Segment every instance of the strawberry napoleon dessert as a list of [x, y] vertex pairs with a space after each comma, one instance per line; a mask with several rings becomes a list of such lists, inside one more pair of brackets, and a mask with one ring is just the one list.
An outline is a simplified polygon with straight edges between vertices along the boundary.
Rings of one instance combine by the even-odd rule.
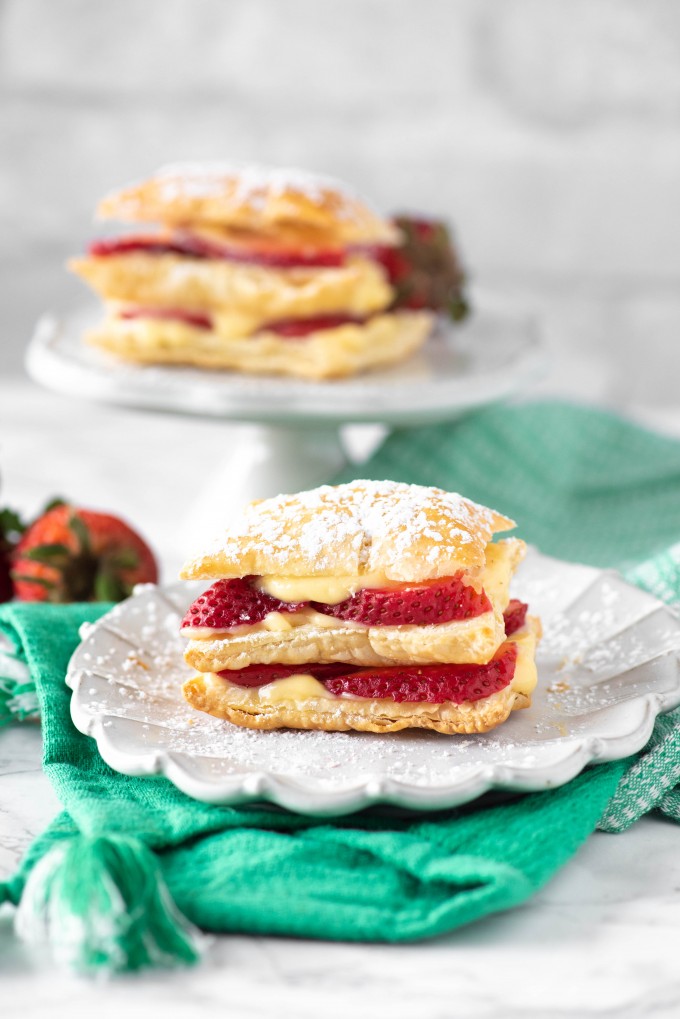
[[510, 581], [526, 549], [521, 539], [491, 540], [494, 534], [515, 527], [511, 520], [462, 496], [435, 488], [391, 482], [357, 481], [252, 503], [219, 543], [184, 566], [182, 578], [214, 581], [189, 607], [180, 632], [189, 640], [184, 659], [198, 673], [184, 683], [183, 694], [191, 706], [244, 727], [390, 732], [414, 726], [446, 733], [482, 733], [505, 721], [513, 709], [529, 707], [537, 679], [534, 657], [541, 621], [527, 614], [527, 605], [509, 596]]
[[[404, 290], [404, 261], [391, 256], [406, 235], [336, 181], [295, 170], [203, 164], [170, 166], [140, 183], [108, 195], [98, 206], [99, 217], [160, 225], [156, 229], [92, 243], [86, 256], [72, 260], [69, 266], [105, 300], [105, 321], [85, 336], [88, 342], [121, 359], [139, 363], [176, 364], [322, 379], [345, 376], [402, 359], [424, 344], [436, 317], [424, 305], [430, 293], [421, 283], [397, 308], [397, 294]], [[463, 278], [458, 265], [436, 253], [443, 242], [434, 228], [419, 226], [421, 240], [457, 288]]]

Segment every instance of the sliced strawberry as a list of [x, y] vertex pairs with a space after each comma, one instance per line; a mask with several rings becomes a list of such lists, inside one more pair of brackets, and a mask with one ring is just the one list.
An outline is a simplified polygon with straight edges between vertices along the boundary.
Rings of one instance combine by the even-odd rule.
[[176, 308], [136, 308], [120, 311], [118, 316], [122, 319], [131, 320], [139, 318], [149, 318], [161, 320], [178, 321], [196, 328], [211, 330], [213, 325], [211, 316], [202, 313]]
[[344, 694], [371, 699], [389, 698], [397, 702], [460, 703], [464, 701], [475, 701], [495, 693], [509, 685], [514, 675], [517, 653], [516, 645], [511, 645], [487, 665], [466, 664], [462, 665], [441, 664], [422, 666], [391, 667], [361, 670], [349, 675], [344, 675], [324, 680], [323, 684], [327, 690], [337, 696]]
[[101, 600], [119, 601], [130, 594], [135, 584], [157, 581], [158, 573], [153, 553], [139, 535], [116, 516], [82, 509], [59, 502], [49, 508], [28, 527], [12, 554], [12, 576], [16, 598], [27, 601], [67, 602]]
[[263, 665], [255, 664], [239, 670], [223, 670], [217, 674], [237, 685], [244, 687], [257, 687], [297, 674], [311, 675], [320, 681], [338, 676], [345, 676], [356, 670], [354, 666], [343, 664], [317, 664], [309, 665], [305, 664], [293, 666], [283, 665]]
[[368, 319], [347, 314], [329, 314], [306, 318], [295, 318], [283, 319], [267, 323], [261, 326], [259, 330], [273, 332], [285, 338], [298, 338], [306, 336], [313, 332], [336, 328], [348, 324], [363, 324]]
[[474, 617], [491, 610], [492, 606], [485, 593], [478, 594], [473, 587], [464, 584], [460, 574], [442, 581], [396, 590], [384, 590], [364, 589], [339, 604], [329, 605], [314, 601], [311, 606], [318, 611], [341, 619], [369, 625], [416, 625], [437, 624]]
[[304, 603], [283, 602], [252, 586], [252, 576], [230, 580], [219, 580], [195, 600], [187, 612], [182, 623], [182, 628], [196, 628], [227, 629], [240, 625], [252, 625], [263, 620], [269, 612], [296, 612]]
[[[291, 318], [272, 321], [259, 326], [258, 331], [272, 332], [284, 338], [296, 339], [303, 338], [311, 333], [336, 328], [348, 324], [364, 324], [368, 319], [347, 314], [329, 314], [307, 318]], [[161, 320], [178, 321], [200, 329], [213, 329], [213, 321], [210, 315], [199, 312], [175, 308], [141, 307], [125, 309], [119, 312], [119, 318], [127, 320], [133, 320], [139, 318], [149, 318]]]
[[512, 599], [504, 613], [505, 627], [506, 636], [509, 636], [519, 630], [524, 626], [528, 609], [528, 605], [520, 600]]
[[231, 245], [207, 240], [186, 231], [170, 237], [147, 235], [138, 235], [94, 241], [89, 245], [88, 252], [92, 257], [102, 258], [142, 252], [153, 255], [173, 254], [200, 259], [221, 260], [280, 268], [335, 267], [345, 265], [346, 251], [341, 248], [289, 248], [261, 243], [257, 245]]
[[292, 613], [309, 606], [320, 612], [339, 619], [358, 622], [367, 625], [424, 625], [474, 617], [491, 610], [491, 604], [485, 593], [479, 594], [458, 576], [427, 584], [395, 590], [363, 590], [336, 605], [319, 602], [285, 602], [270, 596], [254, 587], [251, 577], [218, 581], [193, 603], [183, 620], [182, 627], [224, 629], [239, 625], [252, 625], [261, 621], [270, 612]]
[[90, 243], [87, 250], [90, 256], [100, 258], [131, 254], [140, 252], [157, 255], [168, 254], [187, 254], [186, 248], [182, 245], [168, 239], [154, 235], [133, 235], [123, 237], [100, 239]]
[[251, 238], [248, 243], [239, 244], [221, 243], [217, 241], [209, 241], [187, 231], [181, 234], [175, 239], [175, 243], [183, 246], [186, 253], [193, 256], [275, 268], [336, 267], [344, 265], [346, 260], [346, 250], [339, 247], [287, 246], [260, 239], [256, 242]]
[[458, 703], [478, 700], [505, 688], [513, 679], [517, 654], [516, 645], [511, 645], [503, 650], [496, 658], [486, 665], [437, 664], [424, 666], [394, 666], [371, 669], [363, 669], [344, 664], [266, 665], [253, 665], [241, 670], [224, 670], [218, 674], [236, 685], [249, 688], [257, 687], [300, 673], [310, 674], [322, 683], [328, 691], [337, 696], [344, 694], [370, 699], [388, 698], [398, 702]]

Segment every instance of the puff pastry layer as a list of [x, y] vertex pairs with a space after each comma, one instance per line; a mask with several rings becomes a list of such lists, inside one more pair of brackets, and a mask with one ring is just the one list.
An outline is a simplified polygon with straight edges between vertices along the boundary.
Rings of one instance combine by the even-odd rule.
[[316, 380], [342, 377], [395, 361], [416, 351], [425, 341], [431, 330], [433, 319], [429, 312], [401, 312], [377, 315], [361, 324], [346, 324], [313, 332], [300, 339], [285, 339], [273, 332], [261, 331], [246, 335], [227, 337], [211, 329], [196, 328], [183, 322], [142, 317], [133, 319], [110, 318], [86, 335], [87, 342], [125, 361], [152, 364], [187, 364], [210, 368], [225, 368], [260, 374], [280, 374]]
[[447, 734], [472, 734], [486, 732], [505, 721], [513, 710], [531, 706], [530, 698], [508, 687], [489, 697], [475, 702], [412, 705], [384, 699], [363, 702], [338, 698], [332, 704], [324, 698], [257, 707], [245, 707], [233, 690], [241, 690], [226, 683], [221, 677], [211, 674], [199, 674], [184, 683], [183, 694], [188, 703], [195, 708], [243, 727], [265, 730], [285, 728], [332, 731], [352, 730], [378, 733], [395, 732], [408, 728], [428, 729]]
[[376, 263], [360, 256], [353, 256], [342, 266], [326, 268], [274, 268], [225, 260], [193, 259], [174, 254], [153, 255], [141, 253], [72, 259], [68, 266], [107, 301], [133, 302], [139, 305], [239, 313], [251, 320], [251, 333], [260, 323], [283, 318], [304, 317], [340, 312], [362, 316], [380, 311], [391, 303], [392, 291], [383, 271]]
[[452, 576], [461, 571], [474, 578], [484, 571], [488, 543], [495, 533], [514, 528], [514, 521], [461, 495], [437, 488], [389, 481], [358, 480], [348, 483], [252, 502], [208, 550], [189, 561], [180, 572], [183, 579], [211, 579], [255, 576], [320, 577], [354, 577], [382, 573], [389, 581], [416, 582]]
[[218, 639], [190, 640], [185, 653], [187, 664], [200, 672], [217, 672], [227, 669], [241, 669], [253, 664], [288, 664], [349, 662], [363, 666], [393, 665], [397, 663], [488, 663], [505, 637], [502, 611], [487, 612], [475, 618], [430, 626], [384, 626], [350, 627], [340, 624], [331, 627], [308, 624], [283, 633], [263, 630], [244, 634], [226, 635]]
[[97, 210], [99, 217], [180, 225], [195, 223], [216, 224], [253, 232], [276, 234], [282, 231], [300, 230], [345, 244], [370, 243], [394, 243], [398, 235], [395, 229], [345, 186], [336, 180], [294, 169], [271, 169], [254, 166], [234, 166], [226, 164], [179, 164], [162, 168], [149, 179], [109, 194], [101, 202]]

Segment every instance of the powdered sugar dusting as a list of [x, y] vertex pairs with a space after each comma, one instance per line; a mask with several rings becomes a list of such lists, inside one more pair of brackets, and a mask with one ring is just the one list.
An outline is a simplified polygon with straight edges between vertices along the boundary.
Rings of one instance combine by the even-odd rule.
[[145, 181], [132, 183], [107, 195], [101, 204], [100, 211], [105, 215], [129, 216], [134, 219], [149, 212], [149, 203], [158, 215], [159, 207], [166, 206], [172, 220], [179, 214], [198, 222], [204, 220], [213, 223], [230, 222], [237, 213], [263, 214], [275, 221], [291, 223], [299, 219], [307, 226], [343, 224], [351, 236], [368, 231], [366, 239], [394, 240], [395, 230], [365, 199], [345, 183], [330, 176], [292, 167], [274, 167], [238, 162], [187, 163], [164, 165]]
[[293, 495], [283, 495], [250, 505], [225, 535], [218, 537], [200, 562], [221, 553], [227, 561], [236, 562], [246, 554], [265, 554], [285, 571], [299, 573], [301, 568], [312, 575], [343, 572], [362, 575], [376, 568], [376, 562], [391, 561], [393, 576], [415, 571], [415, 580], [424, 573], [423, 561], [435, 576], [437, 564], [450, 562], [468, 545], [472, 566], [482, 566], [485, 546], [499, 525], [495, 512], [462, 497], [436, 488], [385, 481], [358, 480], [345, 485], [325, 486]]
[[167, 165], [159, 169], [154, 176], [160, 181], [169, 200], [176, 197], [214, 197], [223, 193], [225, 179], [236, 178], [238, 198], [244, 202], [257, 205], [266, 194], [280, 195], [290, 192], [301, 195], [314, 203], [321, 203], [329, 191], [356, 201], [357, 195], [348, 185], [332, 177], [292, 167], [277, 168], [262, 165], [234, 162], [214, 162], [210, 163], [182, 163]]

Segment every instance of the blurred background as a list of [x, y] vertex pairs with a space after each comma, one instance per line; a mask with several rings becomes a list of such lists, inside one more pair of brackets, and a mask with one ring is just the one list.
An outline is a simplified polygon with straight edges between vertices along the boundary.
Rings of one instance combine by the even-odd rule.
[[91, 219], [101, 193], [172, 160], [233, 159], [300, 165], [346, 178], [385, 210], [419, 210], [447, 216], [454, 225], [472, 278], [475, 302], [497, 297], [540, 313], [556, 364], [548, 384], [553, 390], [622, 407], [677, 404], [680, 327], [680, 4], [675, 0], [336, 0], [119, 0], [111, 5], [86, 0], [0, 0], [0, 68], [2, 143], [0, 183], [3, 336], [0, 348], [0, 375], [21, 374], [23, 351], [38, 314], [47, 309], [67, 309], [89, 299], [83, 286], [65, 272], [64, 261], [98, 232]]

